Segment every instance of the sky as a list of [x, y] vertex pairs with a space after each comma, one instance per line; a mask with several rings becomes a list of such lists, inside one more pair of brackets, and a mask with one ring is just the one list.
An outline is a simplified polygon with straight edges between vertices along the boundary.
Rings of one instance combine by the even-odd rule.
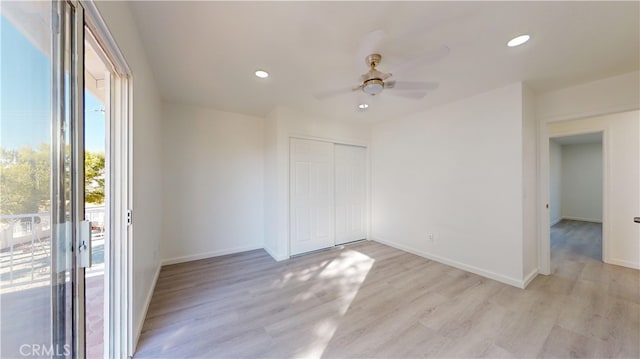
[[[27, 147], [37, 148], [41, 143], [51, 144], [51, 63], [49, 57], [38, 49], [8, 20], [4, 16], [0, 16], [0, 146], [4, 148], [15, 149]], [[85, 90], [85, 149], [91, 151], [104, 151], [105, 143], [105, 113], [99, 110], [105, 108], [103, 104], [89, 92]]]

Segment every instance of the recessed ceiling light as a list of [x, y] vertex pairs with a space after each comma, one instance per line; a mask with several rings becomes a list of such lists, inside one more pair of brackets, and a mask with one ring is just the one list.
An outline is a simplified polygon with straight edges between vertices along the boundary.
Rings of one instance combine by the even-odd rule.
[[530, 39], [530, 35], [525, 34], [516, 37], [510, 40], [507, 44], [507, 46], [511, 47], [515, 47], [521, 45], [525, 43]]
[[358, 106], [359, 109], [364, 110], [368, 108], [369, 106], [368, 104], [364, 103], [360, 104]]
[[261, 70], [257, 70], [256, 72], [255, 70], [255, 75], [260, 78], [266, 78], [270, 75], [265, 71]]

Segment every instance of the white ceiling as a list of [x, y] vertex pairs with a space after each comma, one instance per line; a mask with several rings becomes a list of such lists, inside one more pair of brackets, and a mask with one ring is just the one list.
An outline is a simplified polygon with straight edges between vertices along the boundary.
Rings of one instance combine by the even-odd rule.
[[105, 103], [105, 76], [108, 70], [98, 55], [90, 41], [85, 41], [85, 56], [84, 60], [85, 72], [84, 77], [85, 85], [85, 89], [89, 91], [103, 103]]
[[[164, 100], [199, 105], [227, 111], [264, 116], [275, 106], [281, 105], [338, 119], [373, 122], [389, 119], [519, 81], [524, 81], [535, 91], [544, 91], [586, 82], [640, 69], [640, 2], [580, 2], [218, 2], [131, 2], [132, 8], [154, 73]], [[385, 71], [415, 54], [445, 44], [452, 52], [437, 64], [420, 66], [405, 74], [395, 74], [395, 80], [437, 81], [441, 86], [421, 100], [409, 100], [395, 97], [386, 92], [372, 99], [360, 93], [350, 93], [322, 101], [312, 96], [319, 91], [358, 85], [359, 75], [367, 71], [364, 60], [356, 57], [357, 48], [368, 33], [380, 29], [385, 31], [387, 40], [378, 47], [383, 57], [379, 70]], [[523, 33], [531, 34], [532, 40], [520, 47], [510, 49], [504, 45], [510, 38]], [[356, 104], [364, 99], [371, 104], [367, 112], [356, 112]], [[265, 69], [272, 75], [266, 80], [255, 78], [255, 69]]]
[[602, 132], [596, 133], [591, 133], [576, 135], [560, 137], [552, 138], [551, 140], [561, 145], [589, 144], [594, 143], [602, 143]]

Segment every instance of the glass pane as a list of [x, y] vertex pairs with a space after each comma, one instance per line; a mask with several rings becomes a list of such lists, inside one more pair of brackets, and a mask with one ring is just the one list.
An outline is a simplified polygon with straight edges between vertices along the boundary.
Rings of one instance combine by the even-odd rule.
[[86, 323], [86, 350], [88, 358], [104, 358], [104, 345], [105, 325], [108, 319], [106, 312], [105, 288], [108, 288], [105, 274], [108, 269], [108, 264], [105, 260], [109, 245], [109, 238], [107, 229], [109, 209], [105, 201], [106, 163], [106, 124], [105, 120], [109, 103], [109, 85], [110, 73], [98, 54], [99, 48], [96, 49], [91, 41], [85, 41], [84, 77], [85, 119], [85, 219], [91, 221], [92, 263], [91, 267], [85, 269]]
[[71, 355], [72, 329], [71, 244], [68, 207], [69, 185], [68, 161], [69, 157], [68, 137], [69, 121], [63, 117], [62, 125], [57, 123], [51, 109], [54, 102], [52, 86], [57, 83], [51, 69], [56, 55], [51, 52], [52, 36], [51, 25], [52, 11], [50, 2], [33, 1], [29, 2], [4, 2], [0, 8], [0, 80], [1, 84], [0, 109], [0, 323], [1, 330], [0, 343], [1, 358], [67, 356]]

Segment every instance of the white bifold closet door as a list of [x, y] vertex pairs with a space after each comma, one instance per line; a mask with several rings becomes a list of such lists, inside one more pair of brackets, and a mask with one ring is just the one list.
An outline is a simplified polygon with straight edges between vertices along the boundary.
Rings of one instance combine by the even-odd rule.
[[334, 195], [334, 143], [297, 139], [291, 139], [290, 149], [291, 153], [290, 161], [291, 229], [290, 252], [293, 255], [308, 252], [333, 246], [335, 242], [334, 217], [335, 210]]
[[335, 206], [336, 244], [342, 244], [367, 238], [366, 237], [366, 148], [357, 146], [335, 144], [334, 150], [335, 154]]

